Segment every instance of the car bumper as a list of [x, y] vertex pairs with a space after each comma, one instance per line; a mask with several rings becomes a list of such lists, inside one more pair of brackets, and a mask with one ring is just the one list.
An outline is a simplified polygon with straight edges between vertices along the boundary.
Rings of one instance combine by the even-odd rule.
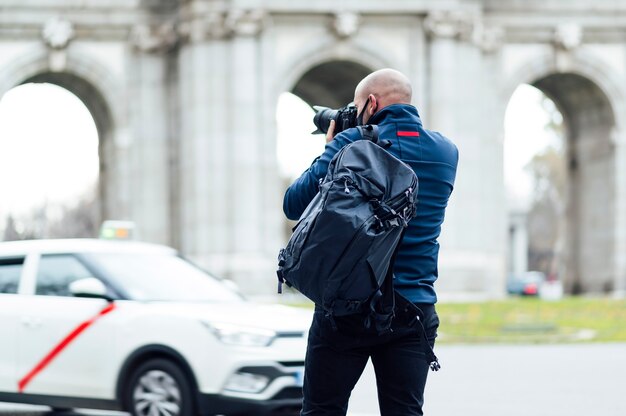
[[304, 362], [300, 361], [292, 361], [290, 362], [258, 363], [254, 365], [247, 365], [237, 368], [234, 374], [242, 374], [264, 379], [266, 384], [262, 386], [262, 390], [256, 392], [250, 391], [246, 392], [234, 389], [235, 385], [226, 384], [219, 393], [200, 392], [199, 409], [201, 414], [250, 415], [258, 416], [273, 415], [299, 415], [302, 403], [302, 389]]

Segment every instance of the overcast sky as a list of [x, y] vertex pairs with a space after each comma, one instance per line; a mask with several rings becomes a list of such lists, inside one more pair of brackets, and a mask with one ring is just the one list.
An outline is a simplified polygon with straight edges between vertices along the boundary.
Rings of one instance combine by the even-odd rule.
[[4, 225], [3, 217], [10, 213], [20, 214], [45, 201], [52, 203], [70, 203], [74, 200], [96, 181], [98, 174], [97, 131], [90, 113], [78, 98], [64, 89], [50, 84], [27, 84], [15, 88], [6, 93], [0, 102], [0, 228]]
[[554, 103], [539, 90], [529, 85], [521, 85], [515, 92], [510, 101], [505, 114], [504, 177], [510, 204], [515, 206], [526, 205], [530, 202], [534, 186], [531, 174], [526, 168], [528, 164], [535, 155], [550, 147], [563, 150], [563, 138], [545, 128], [552, 118], [555, 123], [560, 124], [563, 120]]
[[[15, 88], [4, 95], [0, 102], [0, 231], [4, 225], [4, 217], [10, 213], [18, 216], [44, 202], [70, 204], [96, 182], [98, 174], [97, 131], [90, 113], [78, 98], [64, 89], [50, 84], [27, 84]], [[505, 121], [505, 180], [510, 194], [519, 199], [526, 200], [532, 191], [532, 182], [524, 167], [536, 153], [549, 145], [558, 145], [554, 135], [544, 129], [550, 115], [541, 107], [542, 92], [525, 84], [517, 90], [508, 106]], [[315, 129], [312, 122], [313, 110], [296, 96], [285, 92], [280, 98], [277, 110], [278, 135], [277, 142], [277, 154], [282, 174], [295, 179], [324, 149], [324, 136], [309, 134]]]

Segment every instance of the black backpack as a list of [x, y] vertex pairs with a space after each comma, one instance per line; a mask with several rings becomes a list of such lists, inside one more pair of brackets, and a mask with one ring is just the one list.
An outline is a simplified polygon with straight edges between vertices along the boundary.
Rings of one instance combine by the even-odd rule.
[[374, 324], [377, 331], [382, 333], [389, 329], [394, 314], [393, 263], [405, 229], [416, 213], [418, 178], [410, 167], [385, 150], [392, 144], [387, 141], [379, 141], [377, 126], [358, 126], [364, 140], [358, 140], [345, 146], [331, 160], [325, 178], [320, 180], [319, 191], [301, 216], [286, 247], [279, 252], [278, 290], [281, 294], [283, 283], [294, 288], [324, 309], [334, 326], [334, 317], [364, 312], [366, 328]]

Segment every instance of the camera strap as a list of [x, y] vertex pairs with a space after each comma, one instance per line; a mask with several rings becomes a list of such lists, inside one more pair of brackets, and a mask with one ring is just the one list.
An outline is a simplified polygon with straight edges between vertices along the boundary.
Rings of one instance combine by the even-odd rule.
[[366, 108], [370, 101], [370, 100], [369, 96], [362, 110], [361, 109], [361, 113], [356, 115], [356, 120], [358, 126], [363, 125], [363, 118]]

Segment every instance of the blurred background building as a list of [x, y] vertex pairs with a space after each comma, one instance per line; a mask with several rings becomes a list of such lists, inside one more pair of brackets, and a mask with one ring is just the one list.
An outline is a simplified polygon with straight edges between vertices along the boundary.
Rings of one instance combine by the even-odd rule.
[[[247, 292], [272, 293], [277, 250], [285, 244], [289, 232], [281, 210], [282, 195], [291, 178], [279, 169], [279, 153], [288, 160], [297, 156], [280, 148], [279, 129], [287, 138], [296, 116], [276, 109], [287, 91], [310, 105], [342, 106], [352, 100], [355, 85], [370, 71], [393, 66], [412, 78], [415, 103], [427, 128], [441, 131], [458, 144], [461, 156], [456, 185], [441, 239], [439, 291], [494, 297], [504, 295], [507, 274], [537, 269], [562, 282], [570, 293], [626, 291], [626, 144], [623, 123], [626, 118], [626, 1], [602, 0], [387, 0], [383, 1], [291, 0], [65, 0], [1, 0], [0, 5], [0, 96], [29, 82], [56, 84], [77, 96], [92, 115], [97, 134], [96, 193], [56, 215], [43, 205], [26, 221], [10, 210], [8, 196], [0, 197], [4, 238], [93, 235], [102, 219], [134, 220], [140, 239], [171, 245], [217, 274], [235, 279]], [[519, 85], [535, 86], [548, 115], [547, 127], [561, 143], [545, 147], [526, 164], [533, 188], [520, 197], [516, 182], [505, 182], [505, 114]], [[531, 115], [522, 113], [515, 130], [517, 144], [534, 140]], [[19, 157], [6, 149], [14, 138], [7, 134], [0, 135], [0, 149], [6, 161]], [[308, 140], [293, 132], [294, 153]], [[20, 184], [20, 176], [3, 173], [2, 181]], [[71, 149], [58, 166], [75, 163]], [[46, 153], [41, 147], [30, 147], [32, 154]], [[47, 176], [43, 169], [32, 174]]]

